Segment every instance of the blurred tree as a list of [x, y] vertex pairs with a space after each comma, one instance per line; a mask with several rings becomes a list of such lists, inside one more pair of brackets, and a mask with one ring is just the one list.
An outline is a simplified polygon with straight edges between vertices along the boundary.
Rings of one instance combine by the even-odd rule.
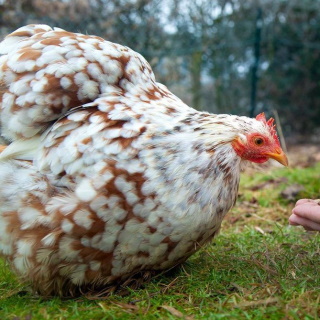
[[[145, 56], [155, 70], [157, 80], [166, 84], [187, 103], [194, 107], [212, 112], [248, 115], [250, 111], [250, 100], [253, 85], [256, 86], [256, 113], [266, 111], [270, 115], [273, 109], [277, 109], [284, 126], [285, 132], [293, 134], [308, 134], [320, 127], [320, 32], [320, 0], [267, 0], [261, 1], [231, 0], [33, 0], [1, 0], [0, 5], [0, 31], [3, 36], [18, 27], [30, 23], [45, 23], [72, 31], [98, 35], [112, 41], [127, 45]], [[257, 22], [257, 11], [259, 7], [262, 13], [261, 40], [258, 45], [256, 41]], [[260, 61], [255, 60], [256, 51], [260, 49]], [[251, 77], [255, 68], [256, 79]]]
[[265, 27], [265, 38], [263, 48], [265, 59], [268, 66], [261, 80], [260, 99], [269, 105], [277, 108], [285, 123], [285, 129], [287, 133], [299, 133], [303, 135], [311, 132], [320, 126], [320, 17], [320, 13], [319, 9], [320, 1], [306, 0], [302, 1], [296, 0], [288, 2], [278, 2], [277, 5], [271, 4], [265, 9], [269, 11], [270, 21]]

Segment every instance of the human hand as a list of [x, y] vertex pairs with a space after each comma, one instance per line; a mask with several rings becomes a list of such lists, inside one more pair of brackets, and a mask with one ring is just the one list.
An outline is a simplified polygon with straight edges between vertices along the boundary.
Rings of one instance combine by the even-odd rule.
[[296, 226], [300, 225], [304, 227], [305, 230], [314, 231], [320, 231], [320, 199], [315, 200], [311, 199], [299, 199], [296, 204], [292, 211], [292, 215], [289, 218], [289, 224]]

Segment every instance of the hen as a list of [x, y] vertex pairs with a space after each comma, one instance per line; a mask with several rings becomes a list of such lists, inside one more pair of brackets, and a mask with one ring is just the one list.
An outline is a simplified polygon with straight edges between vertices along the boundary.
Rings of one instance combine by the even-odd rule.
[[151, 68], [142, 56], [126, 47], [106, 41], [98, 37], [72, 33], [43, 25], [28, 25], [9, 34], [0, 45], [1, 123], [3, 137], [11, 142], [0, 155], [0, 251], [21, 278], [30, 282], [37, 292], [43, 295], [73, 296], [88, 292], [99, 292], [128, 281], [133, 277], [168, 269], [184, 261], [217, 234], [223, 218], [236, 201], [241, 165], [247, 161], [262, 163], [272, 158], [287, 166], [287, 159], [281, 148], [271, 118], [268, 122], [262, 113], [255, 119], [230, 115], [216, 115], [197, 111], [187, 106], [164, 86], [156, 82]]

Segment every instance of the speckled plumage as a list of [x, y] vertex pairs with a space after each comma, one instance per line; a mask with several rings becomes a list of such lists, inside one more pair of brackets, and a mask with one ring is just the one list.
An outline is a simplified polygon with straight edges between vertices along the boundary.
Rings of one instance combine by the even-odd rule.
[[100, 290], [125, 281], [137, 273], [166, 270], [184, 261], [198, 249], [213, 238], [220, 228], [222, 219], [236, 201], [241, 165], [244, 161], [235, 152], [231, 142], [240, 137], [244, 142], [248, 133], [257, 132], [275, 140], [266, 121], [228, 115], [214, 115], [197, 111], [187, 106], [164, 86], [156, 82], [150, 66], [141, 55], [124, 46], [108, 42], [98, 37], [72, 33], [42, 25], [31, 25], [16, 30], [0, 44], [0, 52], [4, 54], [0, 59], [1, 103], [1, 119], [2, 135], [13, 143], [0, 155], [0, 251], [10, 262], [14, 270], [23, 278], [31, 282], [34, 288], [43, 295], [75, 295], [81, 292]]

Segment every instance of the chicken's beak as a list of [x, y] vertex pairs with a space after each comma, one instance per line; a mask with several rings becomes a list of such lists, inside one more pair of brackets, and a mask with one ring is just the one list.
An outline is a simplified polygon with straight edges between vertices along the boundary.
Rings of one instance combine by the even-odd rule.
[[273, 159], [277, 161], [283, 165], [286, 166], [288, 166], [288, 159], [286, 155], [283, 151], [282, 149], [279, 149], [274, 152], [266, 153], [266, 154], [268, 157]]

